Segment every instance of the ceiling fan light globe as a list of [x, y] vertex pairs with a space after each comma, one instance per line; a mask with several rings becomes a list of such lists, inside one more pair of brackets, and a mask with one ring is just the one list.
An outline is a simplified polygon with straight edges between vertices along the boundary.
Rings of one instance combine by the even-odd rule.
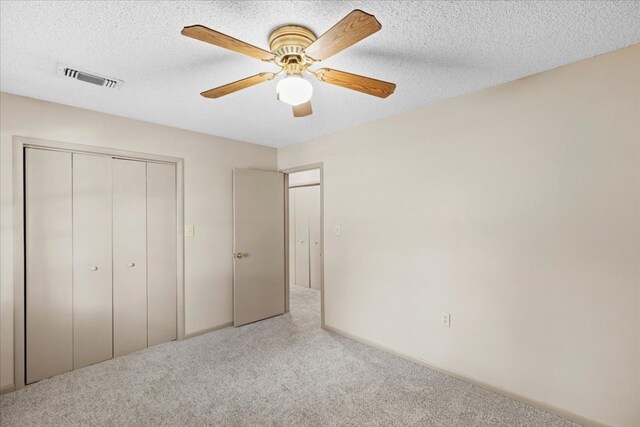
[[289, 75], [279, 81], [276, 88], [279, 100], [294, 106], [302, 104], [309, 101], [312, 96], [313, 88], [310, 82], [300, 76], [294, 75]]

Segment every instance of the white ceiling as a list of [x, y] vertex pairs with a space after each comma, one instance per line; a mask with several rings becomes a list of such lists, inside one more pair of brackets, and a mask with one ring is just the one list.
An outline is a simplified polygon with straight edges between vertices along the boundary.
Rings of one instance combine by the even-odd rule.
[[[640, 42], [640, 3], [634, 1], [550, 2], [435, 2], [266, 1], [262, 2], [236, 1], [131, 2], [119, 1], [56, 1], [0, 2], [0, 89], [6, 92], [245, 141], [272, 146], [285, 146], [354, 126]], [[375, 15], [382, 25], [381, 31], [326, 61], [325, 66], [398, 83], [395, 94], [385, 100], [314, 81], [313, 116], [293, 119], [290, 107], [275, 100], [275, 80], [216, 100], [201, 98], [199, 92], [270, 69], [272, 65], [179, 35], [183, 26], [199, 23], [266, 49], [269, 31], [290, 22], [307, 26], [320, 35], [355, 7]], [[111, 90], [56, 76], [58, 63], [124, 80], [121, 90]]]

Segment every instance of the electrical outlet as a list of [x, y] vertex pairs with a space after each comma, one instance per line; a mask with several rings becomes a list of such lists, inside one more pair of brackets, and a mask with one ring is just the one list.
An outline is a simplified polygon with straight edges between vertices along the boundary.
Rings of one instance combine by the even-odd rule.
[[450, 314], [448, 313], [442, 313], [441, 318], [441, 322], [443, 327], [450, 327], [451, 325], [451, 321]]
[[188, 237], [193, 237], [194, 235], [194, 225], [186, 225], [185, 228], [185, 236]]
[[341, 235], [341, 226], [339, 225], [335, 225], [334, 228], [334, 235], [339, 236]]

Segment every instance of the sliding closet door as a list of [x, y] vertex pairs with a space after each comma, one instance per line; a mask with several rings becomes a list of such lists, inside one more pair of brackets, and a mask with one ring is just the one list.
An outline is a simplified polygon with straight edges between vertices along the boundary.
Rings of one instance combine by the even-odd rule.
[[50, 376], [68, 371], [73, 368], [72, 337], [72, 269], [72, 158], [70, 153], [31, 149], [25, 149], [25, 207], [26, 249], [26, 382], [30, 383]]
[[81, 154], [73, 154], [73, 226], [74, 334], [74, 369], [112, 358], [112, 280], [111, 203], [111, 159], [107, 157]]
[[320, 228], [321, 215], [320, 192], [320, 185], [307, 187], [308, 195], [309, 219], [309, 255], [310, 287], [319, 290], [321, 286], [321, 233]]
[[176, 178], [175, 165], [169, 164], [147, 163], [147, 224], [148, 300], [148, 346], [177, 339], [177, 292], [177, 251], [176, 196]]
[[146, 219], [146, 162], [113, 159], [113, 272], [114, 356], [118, 356], [142, 349], [147, 347], [147, 279], [146, 250], [147, 246]]

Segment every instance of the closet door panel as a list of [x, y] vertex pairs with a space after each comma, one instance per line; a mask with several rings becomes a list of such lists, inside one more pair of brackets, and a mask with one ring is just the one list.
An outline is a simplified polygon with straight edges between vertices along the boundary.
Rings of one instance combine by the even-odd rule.
[[321, 219], [320, 186], [315, 186], [307, 187], [309, 197], [308, 201], [309, 211], [309, 251], [310, 287], [314, 289], [320, 289], [321, 285], [321, 240], [320, 223]]
[[295, 188], [288, 189], [288, 230], [289, 252], [288, 256], [289, 262], [289, 285], [295, 285], [296, 278], [295, 274], [296, 268], [296, 236], [295, 229], [296, 231], [295, 201], [296, 193]]
[[146, 220], [146, 162], [112, 159], [113, 175], [113, 293], [114, 356], [118, 356], [142, 349], [147, 347], [147, 278], [146, 251], [147, 247]]
[[147, 218], [148, 306], [148, 346], [177, 339], [177, 290], [176, 286], [177, 278], [177, 246], [176, 201], [176, 178], [174, 165], [153, 163], [147, 163]]
[[111, 166], [111, 157], [80, 154], [73, 154], [73, 303], [74, 369], [109, 359], [113, 357], [112, 348], [112, 239], [111, 230], [112, 224], [111, 211], [112, 207]]
[[308, 202], [308, 187], [295, 188], [295, 247], [295, 285], [309, 288], [309, 225]]
[[31, 149], [25, 149], [25, 206], [26, 250], [26, 382], [30, 383], [50, 376], [68, 371], [73, 368], [72, 317], [73, 296], [72, 279], [72, 158], [70, 153]]

